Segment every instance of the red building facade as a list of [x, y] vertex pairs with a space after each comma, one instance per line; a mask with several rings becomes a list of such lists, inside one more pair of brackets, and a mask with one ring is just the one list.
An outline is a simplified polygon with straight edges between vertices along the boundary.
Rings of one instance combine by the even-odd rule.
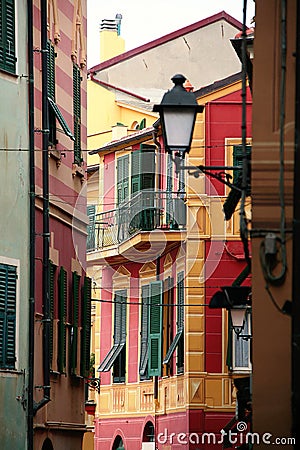
[[86, 233], [86, 197], [84, 191], [86, 159], [86, 1], [67, 1], [53, 0], [49, 1], [34, 1], [32, 13], [33, 25], [34, 142], [35, 204], [35, 276], [34, 335], [31, 341], [31, 349], [34, 355], [33, 361], [32, 400], [32, 411], [33, 443], [35, 449], [81, 449], [85, 425], [84, 399], [85, 379], [89, 375], [90, 307], [91, 283], [85, 273]]

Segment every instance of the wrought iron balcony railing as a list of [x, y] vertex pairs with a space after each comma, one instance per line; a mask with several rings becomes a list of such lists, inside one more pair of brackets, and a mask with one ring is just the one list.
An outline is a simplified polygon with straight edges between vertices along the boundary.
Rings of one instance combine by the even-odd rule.
[[93, 251], [105, 247], [119, 244], [136, 234], [142, 231], [151, 231], [156, 229], [171, 230], [185, 229], [186, 223], [186, 206], [183, 198], [184, 194], [172, 193], [149, 190], [144, 190], [135, 194], [129, 199], [121, 203], [118, 208], [95, 214], [89, 217], [90, 221], [88, 228], [87, 251]]

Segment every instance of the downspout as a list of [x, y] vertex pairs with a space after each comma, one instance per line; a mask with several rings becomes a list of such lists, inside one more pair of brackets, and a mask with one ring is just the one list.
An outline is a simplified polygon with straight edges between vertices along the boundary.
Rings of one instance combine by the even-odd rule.
[[296, 82], [295, 91], [295, 136], [294, 159], [294, 182], [293, 205], [293, 264], [292, 287], [292, 340], [291, 344], [292, 360], [292, 435], [295, 439], [294, 449], [299, 446], [300, 438], [300, 388], [299, 384], [300, 374], [300, 282], [298, 273], [298, 269], [300, 264], [300, 202], [299, 198], [300, 188], [300, 180], [299, 176], [300, 170], [300, 2], [297, 0], [297, 5], [296, 22], [297, 26], [296, 31], [296, 59], [295, 78]]
[[47, 54], [47, 0], [41, 0], [41, 49], [42, 71], [42, 131], [43, 135], [42, 142], [42, 159], [43, 181], [43, 262], [42, 285], [43, 307], [43, 389], [44, 397], [38, 403], [34, 405], [34, 412], [36, 412], [50, 401], [50, 350], [49, 346], [50, 340], [50, 300], [49, 293], [50, 289], [49, 276], [49, 242], [50, 238], [49, 227], [49, 177], [48, 154], [49, 132], [48, 97]]
[[35, 314], [35, 167], [34, 144], [34, 75], [33, 52], [33, 7], [32, 0], [28, 0], [27, 5], [28, 49], [28, 94], [29, 116], [29, 183], [30, 187], [29, 198], [29, 228], [30, 226], [29, 235], [30, 244], [29, 253], [29, 340], [28, 345], [29, 349], [28, 368], [28, 400], [27, 417], [27, 446], [28, 450], [33, 450], [33, 417], [34, 413], [33, 408], [34, 372], [34, 336]]

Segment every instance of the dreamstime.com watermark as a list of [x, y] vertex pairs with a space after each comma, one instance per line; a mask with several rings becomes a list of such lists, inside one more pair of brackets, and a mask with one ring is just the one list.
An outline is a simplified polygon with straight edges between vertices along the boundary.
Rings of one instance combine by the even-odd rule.
[[249, 444], [284, 445], [295, 445], [295, 438], [289, 437], [275, 437], [270, 433], [267, 432], [262, 434], [251, 432], [247, 432], [247, 424], [241, 420], [236, 426], [236, 431], [231, 430], [227, 431], [222, 429], [219, 433], [206, 432], [201, 434], [195, 433], [169, 433], [166, 427], [163, 432], [157, 434], [157, 443], [160, 444], [182, 444], [180, 445], [191, 444], [201, 445], [210, 444], [214, 445], [218, 444], [222, 444], [226, 441], [233, 445]]

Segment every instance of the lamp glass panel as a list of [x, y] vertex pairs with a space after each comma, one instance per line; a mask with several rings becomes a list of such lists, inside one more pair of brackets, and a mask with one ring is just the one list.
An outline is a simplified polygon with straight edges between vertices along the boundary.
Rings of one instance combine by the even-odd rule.
[[181, 108], [179, 106], [177, 110], [169, 108], [164, 108], [164, 118], [165, 132], [167, 140], [166, 144], [170, 147], [187, 147], [190, 145], [191, 137], [193, 131], [195, 112], [194, 108]]
[[242, 330], [244, 325], [245, 319], [246, 308], [234, 308], [230, 310], [232, 325], [234, 329], [238, 329]]

